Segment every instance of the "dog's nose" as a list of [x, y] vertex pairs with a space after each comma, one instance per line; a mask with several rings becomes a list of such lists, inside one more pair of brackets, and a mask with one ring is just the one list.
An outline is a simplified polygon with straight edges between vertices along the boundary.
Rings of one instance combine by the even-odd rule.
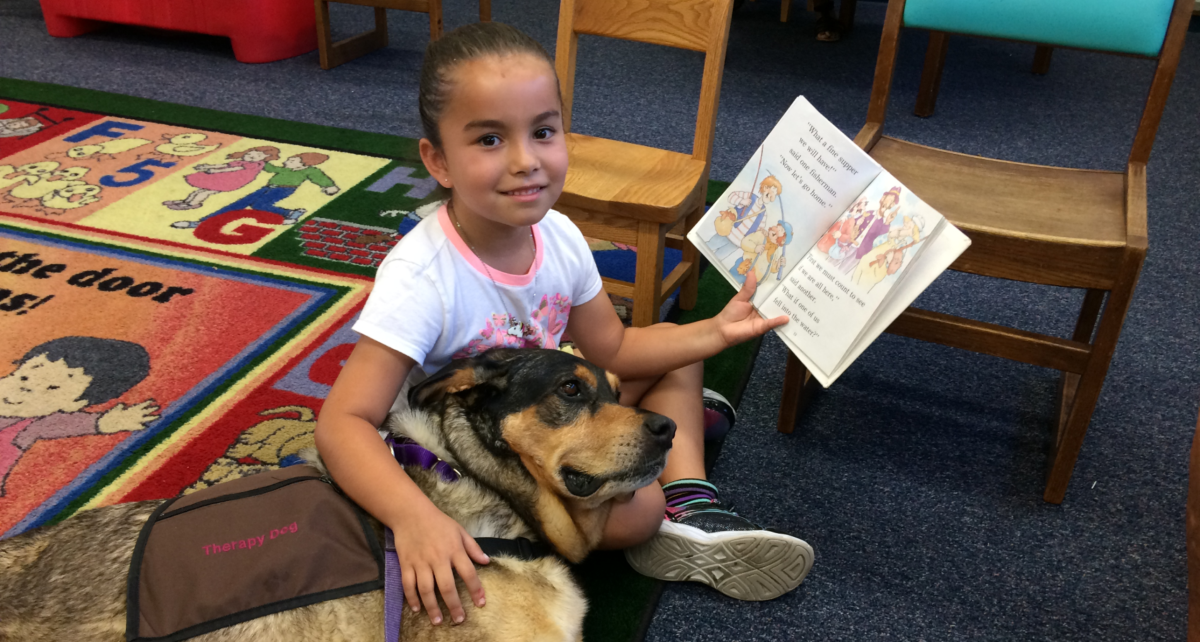
[[662, 442], [666, 445], [670, 444], [675, 433], [676, 426], [674, 421], [664, 416], [652, 413], [648, 413], [644, 420], [644, 426], [647, 432], [657, 441]]

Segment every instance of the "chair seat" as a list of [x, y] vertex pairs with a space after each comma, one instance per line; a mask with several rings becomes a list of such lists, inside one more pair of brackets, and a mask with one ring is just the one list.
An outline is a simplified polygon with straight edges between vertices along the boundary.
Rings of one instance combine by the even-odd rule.
[[952, 267], [957, 270], [1030, 282], [1071, 287], [1110, 289], [1120, 272], [1121, 260], [1126, 243], [1125, 173], [1071, 169], [995, 160], [937, 149], [884, 136], [871, 150], [870, 155], [905, 185], [969, 236], [973, 244]]
[[618, 141], [570, 133], [566, 135], [570, 162], [564, 189], [557, 206], [563, 210], [583, 210], [602, 215], [611, 215], [666, 224], [673, 224], [702, 204], [706, 189], [707, 164], [689, 155]]

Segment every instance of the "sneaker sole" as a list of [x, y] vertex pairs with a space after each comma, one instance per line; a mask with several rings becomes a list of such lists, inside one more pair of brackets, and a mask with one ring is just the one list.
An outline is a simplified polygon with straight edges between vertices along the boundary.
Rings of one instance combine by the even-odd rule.
[[626, 550], [626, 559], [635, 570], [644, 575], [667, 581], [693, 581], [706, 584], [728, 596], [745, 601], [760, 601], [774, 599], [796, 588], [810, 571], [814, 557], [813, 549], [804, 541], [787, 535], [765, 531], [728, 531], [712, 534], [691, 526], [664, 521], [659, 533], [646, 543]]

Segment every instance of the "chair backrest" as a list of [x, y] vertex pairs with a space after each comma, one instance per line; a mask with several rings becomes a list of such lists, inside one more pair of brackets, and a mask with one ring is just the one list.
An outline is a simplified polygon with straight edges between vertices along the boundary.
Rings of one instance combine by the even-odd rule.
[[890, 0], [877, 64], [867, 122], [881, 129], [885, 118], [901, 27], [907, 26], [932, 30], [1147, 57], [1157, 59], [1158, 63], [1128, 162], [1143, 164], [1147, 162], [1179, 59], [1194, 3], [1190, 0], [1010, 0], [1003, 2], [964, 2], [960, 0]]
[[575, 66], [579, 34], [596, 35], [704, 52], [705, 57], [692, 156], [707, 163], [710, 159], [726, 49], [731, 18], [733, 0], [561, 0], [555, 65], [562, 92], [564, 126], [570, 130]]
[[983, 2], [963, 2], [959, 0], [911, 0], [905, 5], [904, 24], [910, 27], [1032, 42], [1056, 46], [1119, 52], [1156, 58], [1162, 46], [1174, 0], [1014, 0]]

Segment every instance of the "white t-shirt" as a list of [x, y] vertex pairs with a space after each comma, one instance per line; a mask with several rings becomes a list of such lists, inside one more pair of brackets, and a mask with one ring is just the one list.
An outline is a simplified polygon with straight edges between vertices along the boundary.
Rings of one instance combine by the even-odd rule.
[[[528, 273], [517, 276], [486, 267], [457, 234], [443, 204], [436, 214], [423, 220], [398, 242], [379, 266], [372, 291], [354, 330], [412, 358], [418, 365], [407, 379], [406, 386], [419, 382], [454, 359], [473, 356], [494, 347], [557, 348], [572, 306], [588, 302], [601, 291], [602, 281], [583, 233], [564, 215], [551, 209], [533, 229], [536, 256]], [[520, 330], [510, 335], [510, 314], [522, 324]]]

